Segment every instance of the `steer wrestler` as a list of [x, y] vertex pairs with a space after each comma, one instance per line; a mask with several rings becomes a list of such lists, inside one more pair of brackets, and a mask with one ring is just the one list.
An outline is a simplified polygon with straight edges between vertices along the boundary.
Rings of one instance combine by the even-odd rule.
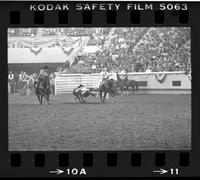
[[95, 95], [96, 97], [96, 93], [94, 91], [93, 93], [93, 88], [87, 88], [83, 85], [81, 84], [76, 88], [74, 89], [73, 94], [75, 97], [75, 102], [78, 98], [79, 102], [83, 103], [81, 102], [85, 102], [83, 98], [88, 97], [90, 95], [94, 97]]

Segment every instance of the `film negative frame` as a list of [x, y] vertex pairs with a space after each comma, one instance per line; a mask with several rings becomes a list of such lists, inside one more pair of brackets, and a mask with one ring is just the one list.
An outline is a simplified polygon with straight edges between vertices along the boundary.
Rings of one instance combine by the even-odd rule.
[[[199, 94], [200, 90], [200, 83], [199, 59], [200, 35], [200, 25], [198, 19], [200, 12], [200, 3], [194, 3], [184, 2], [188, 5], [188, 10], [159, 10], [160, 2], [148, 2], [154, 4], [154, 10], [136, 11], [126, 11], [124, 10], [128, 2], [115, 2], [121, 5], [121, 9], [117, 11], [101, 11], [97, 10], [87, 11], [76, 11], [73, 8], [66, 12], [50, 11], [29, 11], [30, 4], [40, 4], [41, 2], [0, 2], [0, 46], [1, 60], [0, 71], [2, 76], [1, 85], [1, 112], [2, 116], [0, 124], [1, 129], [0, 134], [1, 145], [0, 152], [0, 177], [81, 177], [135, 177], [168, 176], [173, 177], [182, 176], [200, 176], [199, 166], [200, 156], [199, 130], [200, 126], [200, 121], [199, 106], [200, 98]], [[192, 70], [192, 149], [188, 151], [95, 151], [60, 151], [51, 152], [47, 151], [11, 152], [8, 151], [8, 105], [7, 82], [7, 28], [12, 27], [175, 27], [191, 27], [191, 48]], [[165, 2], [165, 4], [183, 4], [183, 2]], [[79, 2], [72, 1], [67, 3], [73, 6]], [[62, 4], [62, 2], [51, 2], [51, 4]], [[161, 171], [161, 173], [154, 173], [155, 169]], [[162, 173], [163, 169], [169, 171], [168, 173]], [[62, 19], [68, 15], [68, 21]], [[59, 173], [49, 173], [54, 170]], [[110, 3], [108, 2], [95, 2], [96, 3]], [[49, 2], [42, 2], [42, 4], [46, 4]], [[84, 2], [90, 4], [94, 2]], [[146, 2], [139, 2], [142, 4]]]

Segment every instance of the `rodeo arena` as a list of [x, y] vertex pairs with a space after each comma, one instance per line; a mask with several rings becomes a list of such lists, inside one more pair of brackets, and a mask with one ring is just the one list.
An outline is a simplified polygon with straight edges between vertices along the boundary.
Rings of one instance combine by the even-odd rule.
[[141, 27], [119, 28], [8, 28], [8, 111], [9, 151], [45, 151], [112, 150], [191, 150], [191, 46], [190, 27]]

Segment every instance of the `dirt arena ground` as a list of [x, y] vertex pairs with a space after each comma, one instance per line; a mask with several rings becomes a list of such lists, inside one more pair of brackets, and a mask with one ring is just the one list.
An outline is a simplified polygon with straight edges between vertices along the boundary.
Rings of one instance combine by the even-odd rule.
[[41, 150], [50, 151], [85, 150], [187, 150], [191, 148], [191, 95], [146, 95], [124, 96], [117, 96], [119, 102], [116, 104], [110, 99], [104, 104], [100, 104], [99, 98], [90, 97], [86, 100], [86, 104], [75, 103], [72, 95], [63, 95], [51, 96], [51, 105], [44, 104], [39, 106], [36, 96], [27, 96], [9, 95], [9, 151], [37, 151]]

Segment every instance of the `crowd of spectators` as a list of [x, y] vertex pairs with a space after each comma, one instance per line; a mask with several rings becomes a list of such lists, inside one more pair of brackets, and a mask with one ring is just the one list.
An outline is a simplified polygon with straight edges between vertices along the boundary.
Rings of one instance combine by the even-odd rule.
[[[110, 39], [110, 43], [108, 47], [104, 47], [99, 41], [94, 41], [92, 45], [102, 46], [102, 50], [92, 54], [87, 54], [82, 56], [76, 57], [79, 63], [75, 66], [71, 67], [71, 70], [67, 70], [72, 73], [79, 72], [85, 73], [92, 72], [100, 72], [102, 68], [107, 67], [111, 71], [145, 72], [172, 71], [191, 71], [190, 36], [190, 32], [189, 28], [168, 28], [116, 28], [112, 35]], [[98, 34], [95, 35], [97, 38]]]
[[134, 52], [134, 56], [138, 58], [140, 62], [143, 66], [143, 72], [147, 69], [151, 69], [153, 71], [157, 71], [161, 70], [166, 71], [180, 71], [188, 69], [186, 68], [191, 68], [190, 65], [190, 33], [189, 28], [168, 28], [164, 27], [166, 28], [152, 28], [147, 35], [143, 38], [141, 42], [135, 50]]
[[102, 47], [104, 44], [106, 40], [106, 39], [108, 36], [111, 29], [112, 28], [96, 28], [92, 31], [93, 32], [89, 34], [89, 40], [87, 44], [89, 46], [98, 46]]
[[[58, 70], [73, 73], [83, 73], [100, 72], [102, 68], [106, 67], [112, 71], [146, 72], [169, 71], [191, 71], [190, 36], [190, 28], [176, 27], [134, 28], [130, 28], [42, 28], [40, 31], [42, 32], [41, 36], [55, 36], [64, 35], [80, 37], [85, 36], [89, 37], [89, 41], [87, 42], [87, 46], [97, 46], [100, 50], [94, 53], [79, 55], [75, 58], [75, 63], [71, 66], [67, 68], [59, 67]], [[10, 36], [18, 35], [25, 36], [38, 35], [38, 28], [10, 28], [9, 31]], [[65, 39], [64, 41], [52, 43], [52, 47], [60, 46], [65, 47]]]

